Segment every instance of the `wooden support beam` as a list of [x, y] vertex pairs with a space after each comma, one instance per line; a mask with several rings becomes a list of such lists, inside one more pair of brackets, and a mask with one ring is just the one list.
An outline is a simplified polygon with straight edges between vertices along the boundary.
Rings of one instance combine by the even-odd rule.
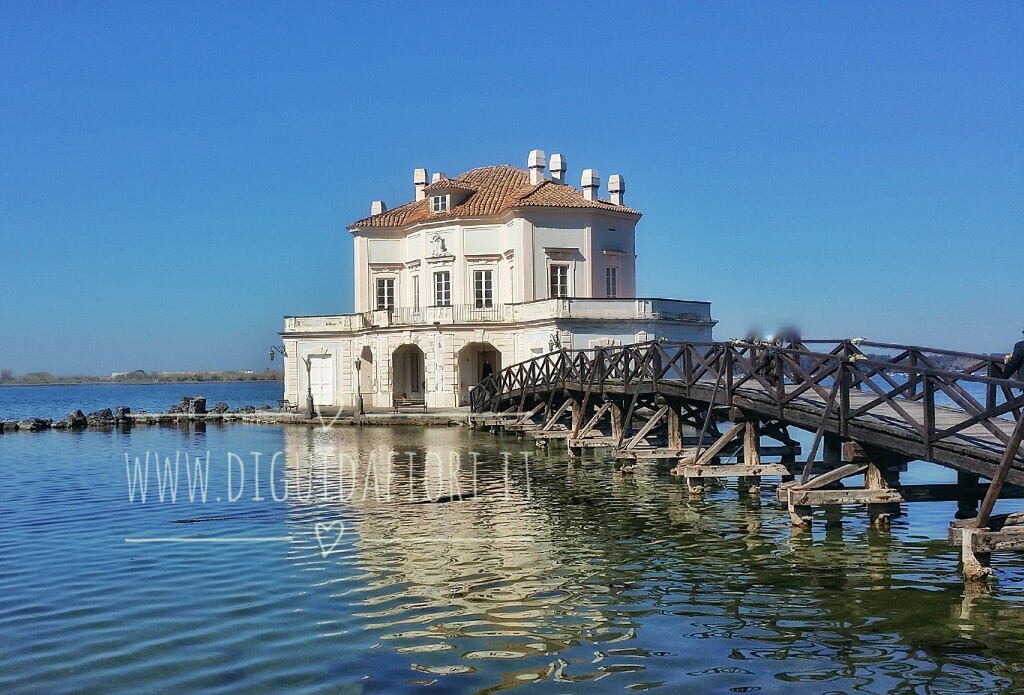
[[975, 528], [983, 528], [987, 525], [989, 517], [999, 496], [1011, 465], [1016, 457], [1024, 438], [1024, 416], [1017, 423], [1004, 455], [991, 481], [988, 493], [983, 501], [975, 522]]
[[754, 466], [738, 464], [721, 464], [717, 465], [695, 466], [681, 466], [681, 474], [688, 478], [720, 478], [764, 476], [784, 476], [789, 474], [788, 469], [781, 464], [759, 464]]
[[[760, 425], [756, 419], [751, 419], [746, 422], [743, 441], [744, 465], [752, 469], [757, 469], [761, 464], [759, 442], [760, 444]], [[759, 495], [761, 490], [759, 473], [751, 473], [742, 477], [737, 481], [741, 491], [745, 491], [753, 496]]]
[[681, 417], [678, 409], [673, 407], [668, 411], [667, 432], [667, 440], [666, 444], [668, 448], [683, 449], [682, 436]]
[[594, 429], [604, 415], [612, 408], [613, 404], [609, 401], [602, 404], [594, 415], [580, 431], [576, 435], [573, 439], [583, 439]]
[[572, 399], [566, 399], [540, 429], [540, 431], [545, 432], [549, 431], [561, 418], [565, 413], [568, 410], [573, 407], [573, 403]]
[[571, 431], [564, 425], [559, 424], [553, 426], [552, 429], [546, 431], [542, 430], [535, 430], [529, 432], [532, 437], [539, 440], [562, 439], [566, 439], [571, 438]]
[[647, 435], [669, 411], [669, 406], [665, 405], [660, 408], [641, 428], [629, 441], [624, 448], [628, 450], [633, 448], [643, 440]]
[[686, 449], [679, 449], [663, 447], [635, 447], [634, 449], [628, 450], [623, 450], [616, 452], [616, 458], [633, 459], [679, 459], [687, 457], [688, 453]]
[[837, 435], [826, 433], [824, 437], [823, 459], [826, 464], [837, 466], [841, 465], [843, 461], [843, 440]]
[[898, 490], [868, 490], [864, 489], [810, 490], [797, 488], [787, 488], [790, 506], [813, 506], [859, 504], [887, 504], [900, 503], [905, 501], [903, 497]]
[[700, 457], [695, 463], [696, 467], [706, 465], [714, 458], [734, 439], [745, 429], [746, 423], [741, 422], [734, 425], [713, 444], [707, 450], [702, 453]]
[[541, 402], [535, 406], [532, 410], [523, 414], [510, 425], [512, 426], [521, 425], [535, 416], [539, 412], [546, 407], [546, 402]]
[[686, 480], [688, 492], [689, 495], [695, 497], [699, 497], [703, 495], [705, 487], [703, 477], [687, 477]]
[[622, 441], [624, 426], [622, 409], [616, 403], [611, 402], [610, 412], [611, 418], [611, 436], [614, 441], [616, 446]]
[[571, 432], [576, 433], [582, 427], [587, 408], [585, 399], [582, 403], [576, 399], [573, 405], [571, 422], [569, 428]]
[[860, 474], [867, 468], [868, 463], [858, 463], [854, 464], [847, 464], [833, 469], [828, 472], [811, 479], [809, 481], [798, 486], [801, 489], [819, 489], [840, 481], [845, 478]]
[[796, 456], [798, 452], [791, 453], [783, 453], [780, 458], [780, 463], [790, 471], [790, 475], [783, 476], [782, 482], [791, 482], [795, 480], [795, 475], [797, 468]]
[[958, 508], [956, 514], [956, 519], [970, 519], [977, 516], [979, 498], [976, 491], [979, 484], [979, 475], [957, 470], [957, 487], [959, 493], [957, 497]]
[[[864, 476], [866, 490], [888, 490], [900, 488], [899, 473], [899, 463], [892, 455], [882, 454], [877, 454], [868, 463]], [[868, 504], [868, 512], [871, 525], [877, 528], [889, 528], [891, 524], [891, 518], [899, 514], [900, 509], [898, 504]], [[860, 463], [871, 454], [855, 442], [847, 444], [846, 451], [850, 460]]]
[[616, 446], [616, 441], [614, 437], [587, 437], [589, 438], [577, 439], [570, 438], [568, 441], [570, 447], [581, 448], [612, 448]]
[[986, 553], [978, 553], [974, 549], [975, 540], [978, 535], [986, 532], [975, 528], [966, 528], [962, 530], [961, 549], [961, 558], [963, 575], [965, 582], [976, 582], [985, 581], [991, 574], [990, 555]]
[[1024, 527], [1017, 526], [1015, 527], [1006, 527], [1001, 531], [969, 531], [971, 549], [975, 554], [1008, 551], [1024, 551]]
[[[990, 517], [988, 532], [1000, 531], [1005, 528], [1020, 527], [1024, 527], [1024, 512], [1015, 512], [1010, 514], [994, 515]], [[961, 545], [963, 529], [972, 529], [972, 520], [955, 520], [950, 523], [948, 529], [948, 540], [950, 545], [957, 546]], [[1018, 496], [1024, 496], [1024, 490], [1018, 489]]]

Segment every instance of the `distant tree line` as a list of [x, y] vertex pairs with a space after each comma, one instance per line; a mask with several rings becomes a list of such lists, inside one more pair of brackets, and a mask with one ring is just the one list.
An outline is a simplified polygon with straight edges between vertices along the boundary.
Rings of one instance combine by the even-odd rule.
[[142, 370], [137, 370], [132, 372], [112, 376], [107, 380], [115, 383], [168, 383], [191, 382], [227, 382], [250, 381], [283, 381], [283, 371], [274, 371], [268, 370], [260, 372], [247, 370], [194, 371], [184, 372], [146, 372]]
[[205, 382], [272, 381], [283, 381], [283, 371], [266, 370], [261, 372], [245, 370], [200, 371], [184, 372], [146, 372], [142, 370], [108, 376], [74, 375], [55, 375], [49, 372], [41, 371], [27, 373], [23, 375], [15, 375], [10, 368], [2, 368], [0, 372], [0, 385], [38, 385], [100, 383], [160, 383]]

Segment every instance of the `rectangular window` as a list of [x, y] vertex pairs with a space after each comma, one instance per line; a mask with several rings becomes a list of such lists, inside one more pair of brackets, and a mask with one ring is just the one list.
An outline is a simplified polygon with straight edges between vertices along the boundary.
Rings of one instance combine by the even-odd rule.
[[475, 308], [489, 308], [493, 306], [493, 293], [492, 270], [475, 270], [473, 275], [474, 281], [474, 294]]
[[606, 267], [606, 298], [617, 298], [617, 267]]
[[414, 311], [419, 311], [420, 307], [420, 297], [419, 276], [417, 275], [412, 277], [413, 293], [413, 307]]
[[376, 282], [377, 298], [377, 310], [393, 309], [395, 306], [395, 282], [394, 278], [378, 278]]
[[552, 264], [550, 267], [550, 298], [569, 297], [569, 266], [566, 264]]
[[431, 197], [432, 212], [436, 213], [448, 211], [448, 195], [437, 195]]
[[451, 306], [451, 283], [450, 272], [446, 271], [434, 273], [434, 297], [436, 306]]

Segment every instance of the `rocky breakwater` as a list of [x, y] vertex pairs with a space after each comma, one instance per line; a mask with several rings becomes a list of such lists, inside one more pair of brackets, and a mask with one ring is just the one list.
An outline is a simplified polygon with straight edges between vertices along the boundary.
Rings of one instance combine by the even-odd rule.
[[183, 397], [180, 403], [170, 406], [166, 412], [156, 413], [148, 413], [144, 412], [134, 413], [130, 416], [134, 424], [139, 425], [162, 424], [173, 424], [185, 422], [223, 422], [242, 421], [244, 416], [255, 414], [261, 412], [269, 412], [274, 409], [269, 405], [264, 405], [258, 408], [251, 405], [242, 406], [232, 409], [226, 402], [217, 402], [211, 409], [207, 410], [205, 397]]
[[45, 418], [30, 418], [23, 420], [0, 420], [0, 434], [7, 432], [34, 432], [51, 429], [73, 431], [92, 429], [128, 428], [134, 425], [185, 425], [190, 423], [203, 424], [210, 422], [296, 422], [301, 420], [297, 414], [276, 412], [270, 405], [255, 406], [247, 405], [232, 409], [226, 402], [219, 402], [207, 411], [207, 399], [201, 396], [183, 397], [179, 403], [171, 405], [165, 412], [149, 413], [145, 411], [133, 412], [125, 405], [112, 410], [108, 408], [86, 414], [80, 409], [73, 410], [60, 420]]
[[108, 408], [93, 412], [86, 415], [79, 409], [72, 411], [61, 420], [55, 421], [49, 418], [30, 418], [23, 420], [5, 420], [0, 423], [0, 432], [34, 432], [52, 429], [80, 430], [88, 428], [107, 429], [119, 426], [130, 426], [130, 408], [126, 406], [120, 406], [114, 411]]

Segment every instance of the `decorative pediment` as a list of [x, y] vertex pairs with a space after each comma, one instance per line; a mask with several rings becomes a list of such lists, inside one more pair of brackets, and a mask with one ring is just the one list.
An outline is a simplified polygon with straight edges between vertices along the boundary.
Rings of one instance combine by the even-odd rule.
[[467, 264], [471, 265], [488, 264], [494, 264], [501, 260], [502, 256], [501, 254], [480, 254], [476, 255], [467, 255], [466, 258]]
[[369, 268], [376, 273], [388, 272], [399, 273], [403, 268], [403, 264], [387, 263], [370, 263]]
[[578, 248], [544, 247], [544, 251], [547, 257], [553, 260], [569, 261], [570, 260], [577, 260], [581, 258], [581, 254]]

